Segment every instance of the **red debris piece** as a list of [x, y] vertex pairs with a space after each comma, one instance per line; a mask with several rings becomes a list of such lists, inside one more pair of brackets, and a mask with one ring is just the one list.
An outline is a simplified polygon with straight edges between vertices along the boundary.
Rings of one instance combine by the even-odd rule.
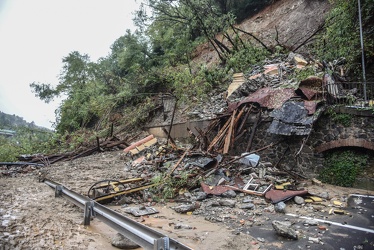
[[223, 193], [224, 193], [229, 190], [233, 190], [234, 188], [227, 186], [208, 186], [207, 184], [203, 183], [201, 183], [201, 187], [202, 187], [204, 192], [208, 194], [219, 195]]
[[280, 108], [283, 104], [285, 102], [292, 97], [296, 96], [295, 91], [295, 90], [291, 88], [275, 89], [274, 89], [270, 87], [266, 87], [266, 88], [259, 89], [255, 92], [251, 94], [250, 95], [239, 102], [230, 104], [228, 109], [230, 113], [231, 112], [242, 105], [243, 104], [251, 102], [255, 102], [259, 104], [260, 104], [261, 107], [266, 107], [270, 109], [273, 109]]
[[265, 194], [265, 198], [269, 200], [271, 200], [272, 203], [277, 203], [281, 201], [285, 201], [290, 199], [296, 196], [302, 196], [308, 194], [308, 191], [306, 190], [295, 191], [291, 190], [278, 190], [272, 189]]
[[306, 109], [308, 110], [308, 114], [311, 115], [315, 113], [317, 105], [319, 104], [319, 101], [304, 101], [304, 105], [305, 109]]
[[318, 91], [308, 88], [303, 87], [299, 87], [299, 88], [308, 100], [311, 100], [318, 92]]
[[139, 146], [153, 139], [155, 137], [152, 135], [150, 135], [136, 142], [124, 149], [125, 154], [126, 153], [135, 148], [138, 146]]

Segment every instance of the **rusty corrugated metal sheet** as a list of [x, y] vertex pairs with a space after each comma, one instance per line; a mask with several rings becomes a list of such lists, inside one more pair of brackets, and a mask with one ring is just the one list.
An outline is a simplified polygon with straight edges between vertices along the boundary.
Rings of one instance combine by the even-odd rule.
[[316, 95], [317, 91], [313, 89], [309, 88], [301, 87], [299, 87], [299, 89], [305, 96], [308, 100], [310, 100]]
[[292, 97], [296, 96], [295, 91], [294, 89], [290, 88], [274, 89], [270, 87], [266, 87], [266, 88], [259, 89], [255, 92], [251, 94], [239, 102], [230, 104], [229, 107], [229, 112], [233, 112], [232, 111], [240, 106], [245, 103], [254, 102], [260, 104], [261, 107], [265, 107], [269, 109], [273, 109], [280, 108], [283, 104], [285, 102]]

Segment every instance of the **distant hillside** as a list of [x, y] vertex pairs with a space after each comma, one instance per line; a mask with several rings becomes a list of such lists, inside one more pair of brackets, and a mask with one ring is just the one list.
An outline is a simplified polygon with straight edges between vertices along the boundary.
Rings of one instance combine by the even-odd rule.
[[11, 129], [11, 130], [22, 127], [33, 128], [44, 130], [49, 130], [49, 129], [42, 127], [38, 126], [33, 122], [30, 123], [26, 121], [21, 117], [14, 115], [7, 114], [1, 111], [0, 112], [0, 129]]

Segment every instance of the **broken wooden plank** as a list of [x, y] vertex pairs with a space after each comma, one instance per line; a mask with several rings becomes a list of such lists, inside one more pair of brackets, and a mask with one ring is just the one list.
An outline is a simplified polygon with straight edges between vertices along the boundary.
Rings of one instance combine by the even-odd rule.
[[168, 174], [166, 177], [167, 178], [171, 176], [171, 175], [180, 164], [186, 155], [188, 151], [185, 151], [181, 158], [180, 158], [173, 168]]
[[171, 135], [170, 134], [172, 129], [174, 118], [177, 105], [177, 100], [175, 96], [174, 99], [175, 97], [175, 101], [173, 111], [171, 120], [169, 128], [167, 140], [166, 145], [167, 145], [171, 137]]
[[228, 153], [231, 142], [232, 137], [232, 133], [234, 125], [235, 117], [237, 109], [236, 111], [235, 109], [231, 117], [230, 125], [228, 129], [227, 135], [226, 136], [223, 150], [223, 154], [227, 154]]
[[249, 115], [250, 114], [252, 109], [252, 105], [250, 105], [248, 109], [248, 107], [244, 108], [246, 109], [246, 113], [237, 131], [237, 134], [241, 134], [243, 130], [244, 126], [245, 125]]
[[246, 152], [250, 151], [250, 149], [251, 149], [254, 136], [256, 130], [261, 118], [261, 108], [257, 116], [257, 118], [254, 124], [253, 125], [251, 132], [250, 138], [247, 145], [246, 150]]
[[220, 130], [217, 135], [212, 141], [208, 147], [208, 151], [211, 151], [216, 144], [222, 139], [226, 132], [230, 123], [230, 119], [228, 119], [224, 125]]

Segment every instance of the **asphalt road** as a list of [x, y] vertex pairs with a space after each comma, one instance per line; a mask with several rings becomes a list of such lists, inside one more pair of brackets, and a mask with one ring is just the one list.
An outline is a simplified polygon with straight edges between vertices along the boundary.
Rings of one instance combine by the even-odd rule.
[[[374, 196], [350, 195], [347, 201], [347, 207], [341, 208], [345, 214], [325, 213], [324, 217], [313, 218], [300, 216], [293, 214], [273, 214], [268, 221], [262, 225], [248, 228], [249, 233], [256, 238], [263, 240], [268, 250], [289, 249], [293, 250], [298, 249], [309, 249], [318, 250], [322, 249], [343, 250], [357, 250], [362, 249], [369, 250], [374, 249]], [[291, 227], [300, 232], [302, 236], [297, 240], [291, 240], [283, 237], [276, 234], [271, 224], [272, 220], [285, 221], [291, 221], [295, 223]], [[318, 221], [318, 225], [311, 226], [306, 224], [305, 220], [313, 220]]]

